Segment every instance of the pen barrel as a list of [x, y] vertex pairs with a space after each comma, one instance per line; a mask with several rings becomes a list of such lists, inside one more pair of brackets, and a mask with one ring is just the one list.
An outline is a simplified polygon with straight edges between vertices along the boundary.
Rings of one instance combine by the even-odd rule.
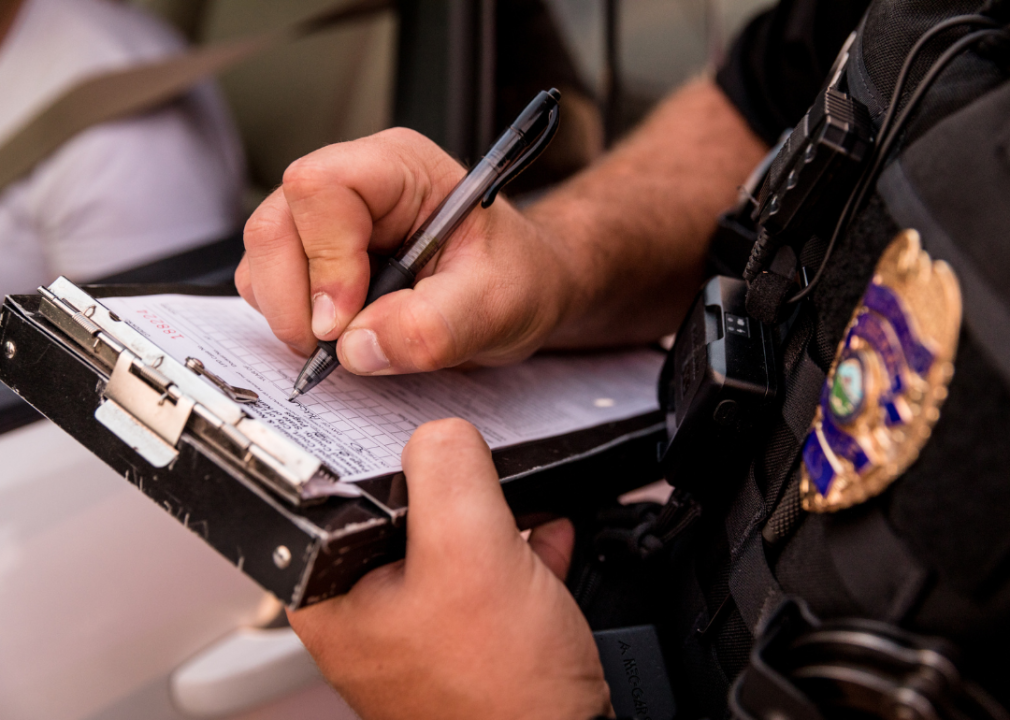
[[[325, 352], [331, 357], [336, 358], [337, 356], [336, 347], [337, 341], [335, 340], [326, 341], [322, 340], [317, 340], [317, 348]], [[306, 366], [309, 365], [307, 361]]]
[[425, 222], [411, 237], [394, 258], [407, 270], [416, 276], [478, 203], [483, 195], [498, 176], [498, 169], [484, 158], [460, 182]]
[[414, 274], [395, 259], [389, 259], [383, 269], [371, 279], [365, 302], [366, 307], [384, 295], [406, 288], [412, 287], [415, 278]]
[[[486, 206], [492, 203], [498, 188], [492, 189], [500, 179], [506, 177], [511, 167], [513, 176], [540, 153], [538, 152], [522, 160], [528, 149], [534, 146], [544, 133], [550, 131], [552, 118], [556, 128], [557, 91], [542, 92], [530, 103], [517, 120], [502, 133], [485, 156], [454, 188], [432, 214], [409, 239], [394, 259], [415, 277], [487, 193]], [[550, 132], [546, 142], [554, 135]]]
[[525, 152], [530, 143], [530, 138], [511, 126], [505, 129], [481, 161], [491, 164], [498, 176], [503, 172]]

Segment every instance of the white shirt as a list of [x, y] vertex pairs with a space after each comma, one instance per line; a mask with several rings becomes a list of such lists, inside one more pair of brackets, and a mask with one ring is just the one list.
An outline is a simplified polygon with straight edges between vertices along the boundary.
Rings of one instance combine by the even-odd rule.
[[[30, 291], [62, 274], [74, 280], [88, 280], [139, 265], [223, 237], [236, 229], [240, 221], [243, 164], [240, 146], [226, 110], [213, 85], [200, 86], [185, 99], [148, 114], [90, 128], [70, 140], [26, 175], [0, 192], [0, 294]], [[185, 43], [164, 25], [135, 8], [106, 0], [26, 0], [0, 49], [0, 144], [11, 136], [42, 107], [85, 76], [174, 54], [183, 49]]]

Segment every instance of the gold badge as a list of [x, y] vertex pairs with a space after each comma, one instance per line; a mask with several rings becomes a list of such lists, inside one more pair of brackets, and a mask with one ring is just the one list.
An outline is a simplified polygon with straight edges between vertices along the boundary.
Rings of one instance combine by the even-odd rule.
[[872, 280], [850, 322], [827, 377], [811, 429], [804, 443], [801, 486], [802, 507], [811, 512], [832, 512], [855, 505], [881, 493], [913, 463], [932, 432], [953, 373], [953, 362], [961, 321], [962, 304], [958, 282], [951, 268], [943, 261], [932, 261], [921, 246], [918, 232], [906, 229], [895, 238], [881, 257]]

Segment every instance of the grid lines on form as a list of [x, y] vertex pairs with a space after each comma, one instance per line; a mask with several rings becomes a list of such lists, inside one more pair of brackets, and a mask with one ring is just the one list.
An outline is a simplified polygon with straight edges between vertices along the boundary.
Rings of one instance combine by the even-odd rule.
[[[397, 413], [362, 387], [365, 381], [339, 369], [310, 393], [300, 397], [296, 403], [308, 413], [300, 413], [300, 420], [317, 427], [322, 424], [328, 432], [336, 433], [346, 442], [350, 451], [361, 453], [383, 464], [398, 465], [401, 450], [418, 424]], [[248, 339], [264, 335], [264, 324], [261, 318], [243, 313], [230, 314], [227, 323], [215, 322], [190, 301], [172, 305], [173, 314], [202, 338], [213, 337], [215, 344], [261, 382], [268, 383], [284, 394], [290, 391], [302, 361], [269, 333], [253, 350]]]
[[199, 312], [197, 307], [192, 303], [184, 302], [171, 307], [176, 316], [192, 326], [201, 337], [214, 337], [217, 345], [242, 364], [261, 381], [267, 382], [280, 390], [291, 386], [292, 382], [280, 369], [290, 365], [293, 355], [280, 344], [261, 344], [254, 354], [245, 341], [251, 335], [259, 334], [260, 329], [251, 323], [243, 316], [229, 316], [230, 322], [222, 323], [212, 322], [206, 312]]
[[480, 430], [492, 449], [563, 434], [657, 409], [654, 386], [664, 356], [650, 351], [628, 351], [596, 357], [535, 357], [517, 366], [384, 377], [359, 377], [339, 368], [311, 392], [294, 403], [287, 401], [291, 387], [304, 362], [275, 337], [264, 317], [240, 299], [176, 295], [157, 295], [103, 300], [134, 328], [181, 362], [189, 355], [197, 358], [227, 382], [257, 391], [260, 400], [242, 409], [257, 423], [267, 425], [321, 461], [342, 479], [353, 480], [400, 471], [400, 453], [415, 428], [426, 421], [455, 416], [469, 420]]
[[332, 374], [310, 394], [299, 399], [305, 407], [343, 432], [355, 443], [378, 457], [399, 457], [401, 451], [417, 424], [394, 412], [381, 401], [358, 387], [362, 380], [339, 370]]

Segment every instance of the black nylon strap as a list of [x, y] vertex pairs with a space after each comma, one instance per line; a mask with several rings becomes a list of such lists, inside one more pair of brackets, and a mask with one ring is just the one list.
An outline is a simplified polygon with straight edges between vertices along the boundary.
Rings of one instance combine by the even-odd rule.
[[782, 407], [782, 417], [792, 432], [797, 443], [801, 443], [810, 429], [826, 376], [824, 372], [805, 350], [801, 355], [787, 382], [786, 391]]
[[730, 564], [729, 589], [738, 610], [748, 630], [753, 636], [761, 622], [781, 601], [783, 593], [768, 564], [760, 530], [767, 515], [764, 498], [757, 484], [753, 467], [751, 467], [727, 517], [726, 526], [727, 536], [730, 540]]
[[805, 514], [802, 508], [800, 493], [800, 475], [798, 468], [793, 474], [785, 488], [782, 497], [769, 518], [762, 531], [762, 536], [766, 544], [771, 547], [775, 547], [788, 538], [796, 528]]
[[[882, 175], [877, 188], [894, 218], [901, 224], [916, 228], [922, 236], [924, 245], [934, 258], [946, 260], [956, 270], [964, 300], [965, 322], [993, 365], [1000, 373], [1005, 383], [1010, 387], [1010, 310], [997, 292], [983, 276], [973, 260], [966, 255], [928, 210], [906, 174], [901, 161], [895, 161]], [[1002, 212], [1001, 207], [1006, 201], [1005, 197], [995, 204], [979, 209], [984, 213]], [[1006, 166], [1010, 169], [1010, 137], [1008, 137]], [[1003, 187], [1003, 184], [993, 182], [994, 187]]]
[[[798, 452], [811, 422], [824, 380], [824, 373], [810, 357], [805, 348], [814, 334], [814, 326], [808, 314], [800, 317], [786, 346], [783, 361], [786, 389], [779, 422], [771, 434], [763, 457], [753, 463], [727, 517], [726, 530], [730, 543], [730, 591], [747, 628], [753, 634], [761, 622], [781, 601], [783, 593], [769, 566], [765, 551], [765, 542], [762, 532], [786, 481], [794, 469]], [[758, 470], [764, 480], [763, 487], [758, 481]]]
[[837, 573], [850, 594], [870, 617], [893, 623], [901, 621], [918, 598], [928, 578], [929, 573], [890, 528], [877, 504], [864, 504], [848, 511], [842, 516], [833, 518], [825, 525], [825, 541]]
[[772, 573], [766, 557], [762, 537], [758, 531], [750, 535], [741, 550], [735, 562], [729, 578], [730, 589], [738, 610], [749, 631], [754, 635], [764, 619], [778, 606], [784, 596], [784, 592]]

